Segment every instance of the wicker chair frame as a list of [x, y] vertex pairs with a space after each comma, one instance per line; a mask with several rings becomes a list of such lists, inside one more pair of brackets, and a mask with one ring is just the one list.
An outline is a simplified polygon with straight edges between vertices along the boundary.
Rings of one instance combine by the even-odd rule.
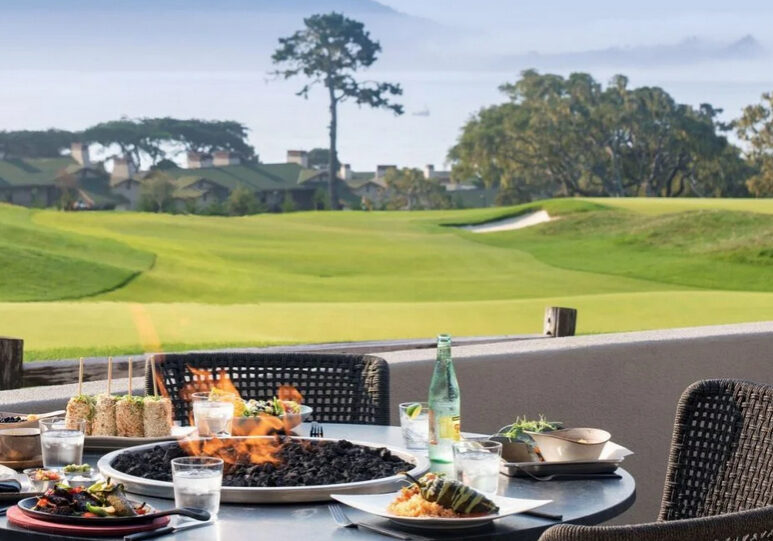
[[540, 541], [639, 540], [649, 541], [694, 540], [736, 540], [773, 539], [773, 386], [738, 380], [721, 379], [700, 381], [687, 388], [678, 404], [667, 473], [658, 522], [626, 526], [594, 526], [558, 525], [547, 530], [541, 537]]
[[[190, 401], [184, 395], [186, 389], [206, 390], [206, 377], [192, 373], [188, 368], [201, 369], [219, 379], [221, 371], [227, 374], [243, 398], [265, 399], [275, 396], [280, 385], [287, 384], [295, 386], [303, 395], [304, 403], [314, 408], [312, 419], [321, 422], [389, 425], [389, 369], [387, 363], [379, 357], [364, 355], [294, 353], [218, 353], [158, 354], [154, 355], [157, 375], [174, 406], [175, 419], [185, 424], [189, 422], [191, 411]], [[148, 394], [153, 393], [153, 381], [150, 356], [146, 361], [145, 387]]]

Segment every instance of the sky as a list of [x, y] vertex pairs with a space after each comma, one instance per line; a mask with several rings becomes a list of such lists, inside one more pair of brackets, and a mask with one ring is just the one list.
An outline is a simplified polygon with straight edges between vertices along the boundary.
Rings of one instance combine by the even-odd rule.
[[[511, 0], [382, 0], [393, 12], [368, 0], [259, 0], [194, 0], [191, 9], [159, 9], [176, 0], [115, 0], [106, 8], [93, 8], [93, 0], [0, 0], [0, 129], [84, 128], [99, 121], [127, 117], [166, 116], [235, 119], [250, 127], [250, 140], [264, 162], [284, 161], [286, 150], [326, 146], [328, 122], [324, 92], [314, 91], [307, 101], [294, 95], [302, 81], [277, 81], [267, 73], [276, 39], [300, 27], [302, 17], [310, 8], [354, 10], [349, 16], [362, 20], [384, 47], [380, 61], [363, 77], [401, 83], [406, 114], [402, 116], [345, 105], [341, 108], [339, 147], [342, 161], [351, 163], [355, 170], [373, 170], [377, 164], [441, 167], [463, 124], [482, 107], [503, 101], [497, 86], [517, 79], [520, 70], [530, 67], [562, 74], [586, 70], [603, 82], [619, 71], [629, 76], [633, 85], [661, 85], [683, 103], [708, 102], [725, 109], [725, 118], [737, 117], [742, 107], [759, 99], [761, 92], [773, 90], [773, 2], [757, 0], [652, 0], [642, 3], [603, 0], [542, 2]], [[752, 50], [736, 51], [731, 44], [751, 35]]]

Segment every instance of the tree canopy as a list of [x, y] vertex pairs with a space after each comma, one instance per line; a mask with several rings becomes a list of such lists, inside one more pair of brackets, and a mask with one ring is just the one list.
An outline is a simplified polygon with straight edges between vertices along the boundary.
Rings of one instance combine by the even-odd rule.
[[445, 209], [451, 207], [451, 199], [444, 187], [435, 180], [426, 178], [421, 170], [413, 168], [405, 168], [401, 169], [390, 169], [386, 172], [385, 179], [388, 189], [387, 208], [398, 210], [414, 210]]
[[665, 90], [655, 87], [629, 88], [627, 77], [618, 75], [605, 87], [586, 73], [574, 73], [567, 77], [527, 70], [518, 81], [499, 87], [509, 100], [505, 103], [485, 108], [471, 118], [449, 155], [455, 177], [476, 176], [487, 185], [503, 186], [521, 201], [550, 196], [619, 196], [742, 195], [745, 191], [743, 180], [748, 171], [737, 148], [731, 145], [723, 134], [729, 128], [716, 119], [720, 111], [707, 104], [697, 108], [677, 103]]
[[747, 182], [748, 189], [755, 197], [773, 197], [773, 93], [764, 93], [761, 103], [748, 106], [744, 109], [742, 116], [735, 124], [739, 138], [747, 144], [747, 150], [746, 155], [751, 165], [755, 168], [755, 172], [750, 177]]
[[64, 149], [69, 149], [72, 142], [78, 141], [78, 135], [70, 131], [54, 129], [40, 131], [25, 130], [17, 131], [0, 131], [0, 155], [8, 157], [19, 157], [38, 158], [59, 157]]
[[316, 14], [304, 19], [304, 28], [287, 37], [279, 39], [279, 46], [272, 56], [272, 61], [281, 67], [275, 71], [276, 75], [285, 79], [301, 75], [308, 81], [296, 94], [306, 98], [314, 85], [323, 85], [328, 92], [330, 116], [328, 169], [330, 208], [335, 210], [340, 208], [336, 186], [338, 168], [337, 145], [337, 126], [338, 104], [349, 99], [360, 105], [391, 110], [398, 115], [403, 113], [403, 107], [391, 101], [391, 96], [402, 95], [402, 88], [397, 84], [385, 82], [361, 81], [354, 77], [356, 72], [373, 64], [381, 50], [379, 42], [372, 39], [361, 22], [348, 18], [339, 13], [332, 12], [327, 14]]

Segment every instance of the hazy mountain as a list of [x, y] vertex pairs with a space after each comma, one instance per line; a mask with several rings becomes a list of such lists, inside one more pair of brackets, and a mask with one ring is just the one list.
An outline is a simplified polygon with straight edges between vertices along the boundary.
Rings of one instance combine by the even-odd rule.
[[11, 10], [16, 12], [45, 10], [50, 12], [91, 11], [109, 11], [113, 12], [128, 11], [132, 12], [174, 10], [218, 12], [228, 10], [282, 13], [301, 12], [305, 14], [326, 11], [336, 11], [350, 13], [372, 13], [397, 15], [399, 12], [374, 0], [204, 0], [69, 0], [65, 2], [57, 0], [3, 0], [2, 5], [3, 11]]
[[72, 0], [65, 2], [54, 0], [2, 0], [2, 15], [0, 19], [0, 49], [14, 54], [3, 54], [3, 68], [8, 69], [61, 69], [76, 68], [80, 70], [261, 70], [270, 67], [270, 56], [280, 36], [287, 35], [303, 26], [303, 18], [314, 13], [341, 12], [364, 22], [374, 38], [382, 42], [386, 64], [402, 65], [401, 51], [421, 52], [427, 35], [439, 26], [425, 19], [404, 14], [373, 0], [112, 0]]
[[678, 65], [708, 62], [757, 59], [766, 55], [766, 50], [753, 36], [749, 35], [729, 43], [724, 43], [692, 37], [675, 44], [632, 47], [611, 47], [603, 49], [552, 54], [541, 54], [537, 52], [501, 57], [489, 65], [495, 68], [505, 68], [538, 67], [542, 69], [562, 68], [585, 69], [592, 67], [610, 67], [617, 68], [658, 67], [665, 65]]

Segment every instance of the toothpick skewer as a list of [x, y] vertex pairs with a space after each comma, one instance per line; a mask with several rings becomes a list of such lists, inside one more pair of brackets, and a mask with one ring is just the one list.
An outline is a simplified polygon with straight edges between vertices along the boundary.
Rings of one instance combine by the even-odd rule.
[[84, 361], [83, 357], [80, 357], [79, 362], [79, 370], [78, 391], [78, 396], [82, 395], [83, 374], [84, 372]]
[[132, 395], [132, 376], [133, 364], [133, 360], [130, 356], [129, 360], [128, 371], [128, 396], [131, 397]]
[[111, 355], [108, 359], [107, 385], [107, 395], [111, 395], [112, 370], [112, 358]]
[[158, 392], [157, 379], [155, 363], [155, 356], [151, 356], [150, 362], [151, 366], [151, 370], [153, 383], [153, 390], [154, 396], [158, 397]]

